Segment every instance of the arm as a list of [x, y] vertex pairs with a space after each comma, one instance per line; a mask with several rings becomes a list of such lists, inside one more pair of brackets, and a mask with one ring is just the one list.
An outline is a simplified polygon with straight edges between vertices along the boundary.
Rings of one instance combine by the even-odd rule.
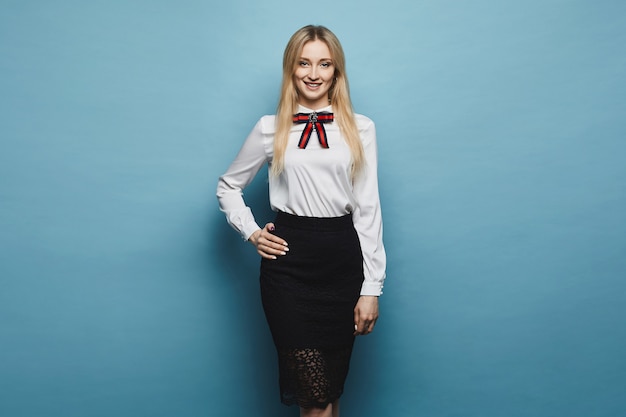
[[378, 188], [377, 167], [377, 151], [375, 126], [370, 120], [368, 125], [361, 133], [365, 157], [365, 165], [354, 181], [353, 190], [357, 203], [353, 215], [353, 222], [359, 236], [363, 254], [364, 266], [364, 281], [361, 291], [361, 296], [381, 296], [385, 278], [386, 256], [382, 239], [383, 225]]
[[368, 123], [361, 134], [365, 158], [365, 165], [355, 180], [353, 189], [357, 204], [353, 214], [353, 221], [359, 237], [363, 255], [364, 280], [361, 291], [361, 296], [355, 308], [355, 334], [367, 334], [372, 331], [378, 316], [378, 296], [382, 294], [383, 283], [385, 279], [386, 256], [382, 238], [382, 218], [378, 188], [377, 167], [377, 156], [376, 133], [374, 123], [368, 119]]
[[261, 119], [249, 134], [238, 154], [225, 173], [219, 178], [216, 192], [221, 212], [225, 214], [228, 222], [241, 236], [244, 240], [248, 240], [253, 233], [260, 229], [250, 209], [246, 204], [243, 198], [243, 190], [254, 178], [267, 159], [267, 155], [265, 151], [266, 139], [262, 133], [261, 128]]
[[273, 225], [269, 223], [262, 229], [257, 225], [251, 210], [246, 204], [243, 198], [243, 190], [254, 178], [260, 169], [268, 161], [267, 150], [272, 145], [271, 138], [263, 134], [262, 127], [263, 123], [273, 123], [273, 120], [266, 120], [262, 118], [255, 126], [247, 138], [235, 159], [225, 173], [218, 179], [217, 194], [220, 210], [225, 213], [228, 223], [240, 234], [243, 239], [248, 241], [254, 245], [261, 256], [271, 259], [275, 259], [277, 255], [284, 255], [288, 251], [287, 244], [284, 240], [270, 233], [273, 229]]

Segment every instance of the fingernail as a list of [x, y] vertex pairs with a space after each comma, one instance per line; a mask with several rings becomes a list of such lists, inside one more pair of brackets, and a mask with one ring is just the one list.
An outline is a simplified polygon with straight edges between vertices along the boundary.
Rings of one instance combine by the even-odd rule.
[[290, 248], [286, 247], [285, 246], [284, 251], [289, 251], [289, 249]]
[[281, 252], [281, 255], [286, 255], [286, 252], [282, 251], [284, 252]]
[[275, 230], [274, 226], [270, 226], [269, 229], [270, 231], [274, 231]]

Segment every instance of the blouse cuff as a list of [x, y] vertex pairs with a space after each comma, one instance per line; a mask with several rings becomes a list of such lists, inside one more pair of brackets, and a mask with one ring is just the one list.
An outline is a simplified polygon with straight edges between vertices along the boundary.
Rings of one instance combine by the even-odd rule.
[[256, 222], [252, 222], [245, 224], [241, 232], [242, 238], [246, 241], [248, 241], [251, 235], [256, 231], [261, 229]]
[[367, 281], [362, 284], [362, 286], [360, 294], [362, 296], [378, 296], [382, 295], [382, 290], [383, 286], [382, 283], [376, 282], [371, 282]]

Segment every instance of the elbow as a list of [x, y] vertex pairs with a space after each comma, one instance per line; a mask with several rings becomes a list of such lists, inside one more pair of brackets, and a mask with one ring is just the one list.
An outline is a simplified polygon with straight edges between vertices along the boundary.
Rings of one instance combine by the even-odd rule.
[[230, 185], [224, 176], [220, 176], [218, 180], [216, 191], [216, 196], [219, 200], [220, 199], [229, 193], [233, 192], [234, 190], [236, 193], [237, 189], [236, 188]]

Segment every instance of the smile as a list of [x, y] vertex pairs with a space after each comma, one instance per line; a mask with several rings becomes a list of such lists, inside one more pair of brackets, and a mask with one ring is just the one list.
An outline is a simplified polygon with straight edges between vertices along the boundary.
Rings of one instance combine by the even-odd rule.
[[321, 83], [304, 83], [311, 89], [316, 89], [320, 87], [321, 85]]

